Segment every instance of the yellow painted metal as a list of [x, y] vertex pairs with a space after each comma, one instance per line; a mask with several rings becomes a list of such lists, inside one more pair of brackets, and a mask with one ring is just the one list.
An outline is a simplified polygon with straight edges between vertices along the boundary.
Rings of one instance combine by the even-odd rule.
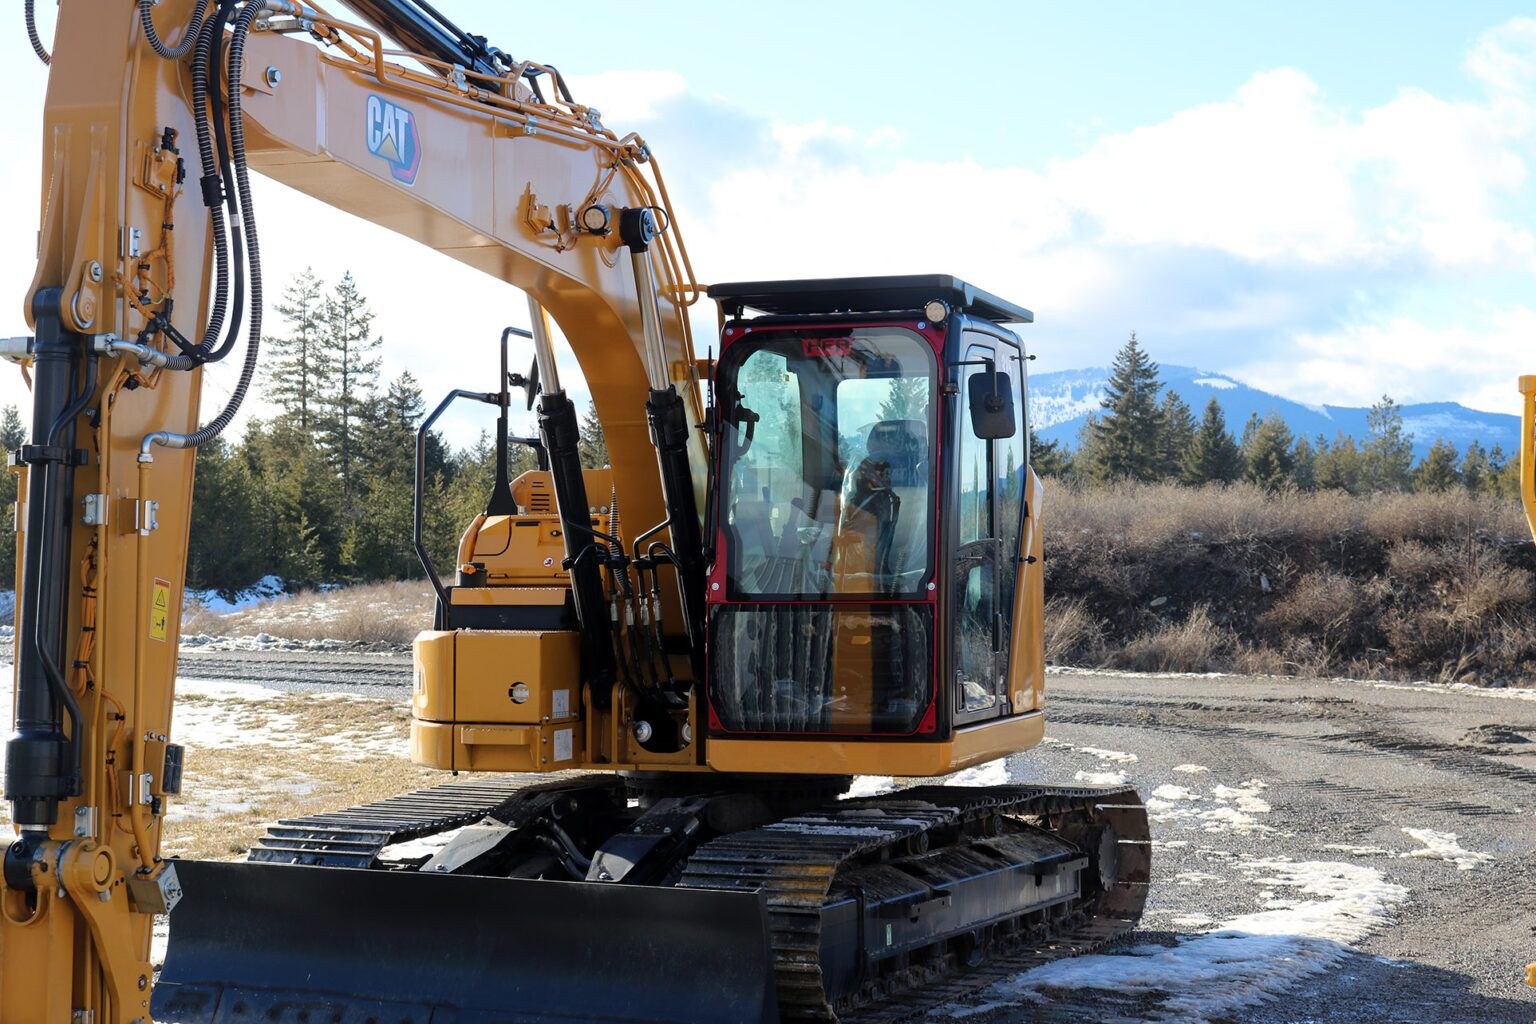
[[579, 716], [579, 638], [576, 632], [463, 630], [456, 635], [454, 721], [473, 723], [530, 723], [571, 720]]
[[1521, 447], [1521, 500], [1534, 538], [1536, 538], [1536, 375], [1521, 376], [1519, 385], [1523, 401]]
[[990, 761], [1037, 745], [1044, 736], [1044, 714], [1032, 712], [956, 730], [949, 741], [865, 741], [857, 739], [774, 740], [712, 738], [706, 751], [710, 769], [727, 772], [795, 774], [868, 774], [931, 778]]
[[501, 607], [506, 606], [559, 606], [565, 603], [570, 587], [552, 586], [497, 585], [482, 587], [457, 587], [450, 592], [450, 603], [455, 606]]

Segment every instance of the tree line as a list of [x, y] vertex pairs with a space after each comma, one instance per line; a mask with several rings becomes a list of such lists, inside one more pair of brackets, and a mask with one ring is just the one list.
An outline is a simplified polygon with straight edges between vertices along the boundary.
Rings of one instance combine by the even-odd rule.
[[[293, 277], [276, 308], [284, 330], [266, 339], [264, 394], [278, 409], [270, 418], [251, 421], [237, 440], [218, 440], [198, 450], [187, 587], [234, 593], [272, 573], [292, 589], [329, 583], [418, 578], [423, 575], [413, 545], [416, 434], [427, 409], [419, 383], [408, 370], [387, 381], [381, 379], [379, 351], [383, 339], [373, 331], [373, 313], [350, 273], [329, 286], [307, 270]], [[436, 430], [425, 438], [424, 537], [440, 574], [453, 574], [459, 534], [484, 507], [494, 483], [496, 455], [493, 431], [484, 430], [473, 444], [454, 450]], [[589, 410], [582, 423], [582, 464], [593, 467], [607, 464], [607, 451], [595, 413]], [[514, 442], [508, 452], [512, 478], [537, 464], [533, 451]]]
[[1269, 490], [1341, 490], [1355, 495], [1393, 491], [1442, 491], [1458, 488], [1514, 499], [1519, 495], [1519, 453], [1508, 454], [1497, 444], [1487, 449], [1474, 440], [1463, 453], [1445, 439], [1437, 439], [1423, 458], [1415, 461], [1412, 435], [1406, 431], [1400, 407], [1386, 395], [1367, 414], [1367, 436], [1359, 441], [1341, 432], [1333, 439], [1296, 437], [1278, 412], [1251, 416], [1236, 436], [1229, 427], [1219, 401], [1212, 397], [1198, 418], [1179, 395], [1162, 384], [1159, 365], [1152, 360], [1133, 332], [1116, 356], [1101, 406], [1082, 427], [1075, 450], [1039, 439], [1031, 426], [1032, 464], [1041, 475], [1101, 483], [1128, 481], [1177, 483], [1192, 486], [1247, 481]]

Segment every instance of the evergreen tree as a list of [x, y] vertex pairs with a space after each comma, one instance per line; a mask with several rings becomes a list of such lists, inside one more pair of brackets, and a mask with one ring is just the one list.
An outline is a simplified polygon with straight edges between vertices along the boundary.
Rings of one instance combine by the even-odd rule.
[[15, 404], [6, 404], [0, 415], [0, 444], [6, 452], [14, 451], [26, 443], [27, 429]]
[[252, 477], [247, 466], [225, 439], [215, 438], [198, 449], [195, 465], [195, 480], [187, 558], [187, 585], [193, 589], [215, 589], [228, 598], [255, 583], [270, 571], [273, 554], [270, 537], [263, 529], [264, 496], [259, 481]]
[[[0, 414], [0, 443], [8, 453], [14, 451], [26, 443], [27, 431], [15, 404], [7, 404]], [[0, 572], [10, 575], [13, 571], [16, 553], [16, 532], [0, 525]], [[0, 508], [14, 508], [18, 497], [18, 479], [16, 473], [0, 466]]]
[[889, 391], [879, 410], [878, 416], [881, 421], [906, 420], [926, 421], [930, 387], [929, 381], [921, 377], [891, 379], [889, 383]]
[[594, 401], [581, 420], [578, 442], [578, 453], [582, 468], [601, 468], [610, 464], [608, 449], [601, 422], [596, 412]]
[[1457, 467], [1458, 453], [1454, 446], [1443, 439], [1437, 439], [1413, 473], [1413, 484], [1415, 489], [1421, 491], [1447, 491], [1461, 484], [1461, 477]]
[[1331, 447], [1319, 436], [1315, 472], [1317, 488], [1324, 490], [1343, 490], [1355, 495], [1361, 492], [1363, 478], [1362, 456], [1353, 438], [1340, 433]]
[[324, 327], [323, 321], [322, 282], [307, 268], [293, 277], [275, 308], [288, 324], [287, 334], [264, 337], [263, 343], [268, 350], [266, 365], [266, 395], [287, 413], [296, 417], [299, 427], [307, 431], [313, 424], [313, 412], [322, 381], [319, 348]]
[[1029, 429], [1029, 456], [1031, 466], [1037, 475], [1042, 477], [1063, 478], [1068, 476], [1072, 470], [1073, 458], [1060, 441], [1048, 441], [1039, 437], [1031, 423]]
[[1254, 440], [1262, 421], [1256, 410], [1249, 417], [1244, 426], [1239, 443], [1242, 449], [1246, 451]]
[[1194, 486], [1210, 483], [1232, 483], [1241, 477], [1244, 469], [1242, 453], [1227, 427], [1223, 410], [1218, 400], [1213, 397], [1209, 401], [1182, 464], [1181, 480]]
[[383, 340], [371, 334], [373, 315], [350, 273], [345, 273], [323, 305], [321, 315], [323, 329], [318, 340], [318, 376], [325, 383], [317, 404], [317, 420], [327, 453], [339, 474], [341, 508], [352, 509], [359, 457], [359, 434], [374, 400], [380, 362], [377, 353]]
[[1370, 491], [1399, 491], [1407, 489], [1413, 464], [1412, 435], [1405, 432], [1401, 409], [1390, 397], [1384, 395], [1381, 401], [1371, 407], [1367, 417], [1369, 436], [1362, 453], [1364, 484]]
[[1311, 491], [1316, 489], [1316, 452], [1311, 443], [1304, 436], [1297, 438], [1292, 451], [1292, 480], [1298, 490]]
[[1177, 480], [1181, 478], [1183, 462], [1193, 448], [1196, 432], [1196, 424], [1190, 407], [1177, 393], [1170, 390], [1164, 394], [1159, 413], [1162, 421], [1160, 438], [1161, 456], [1160, 476], [1165, 479]]
[[339, 478], [310, 431], [299, 428], [296, 417], [280, 416], [269, 423], [253, 422], [248, 428], [239, 452], [261, 493], [261, 531], [272, 547], [267, 565], [292, 588], [333, 581], [340, 577], [345, 529], [335, 497]]
[[1495, 444], [1489, 453], [1490, 476], [1484, 491], [1506, 500], [1518, 500], [1521, 486], [1520, 475], [1520, 460], [1518, 455], [1511, 457], [1506, 455], [1501, 445]]
[[1473, 440], [1466, 450], [1459, 468], [1459, 474], [1466, 490], [1473, 494], [1481, 494], [1488, 486], [1492, 472], [1488, 453], [1477, 440]]
[[1292, 451], [1293, 437], [1283, 418], [1278, 413], [1270, 412], [1253, 431], [1244, 450], [1246, 469], [1245, 477], [1251, 482], [1270, 491], [1279, 491], [1290, 483], [1294, 465]]
[[1102, 405], [1103, 417], [1092, 421], [1094, 439], [1089, 466], [1092, 475], [1101, 481], [1126, 480], [1150, 481], [1158, 479], [1163, 472], [1162, 418], [1158, 397], [1162, 389], [1158, 367], [1140, 346], [1134, 331], [1116, 356]]

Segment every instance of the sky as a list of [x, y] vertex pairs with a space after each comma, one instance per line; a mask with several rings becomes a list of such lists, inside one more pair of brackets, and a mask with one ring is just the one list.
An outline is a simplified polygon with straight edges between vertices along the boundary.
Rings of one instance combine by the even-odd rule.
[[[1036, 324], [1023, 330], [1039, 371], [1105, 365], [1133, 329], [1157, 360], [1217, 371], [1302, 402], [1362, 405], [1388, 393], [1401, 402], [1452, 400], [1490, 411], [1516, 411], [1515, 376], [1536, 370], [1536, 200], [1528, 167], [1536, 152], [1536, 22], [1513, 4], [1131, 4], [783, 2], [772, 5], [585, 2], [578, 21], [569, 5], [440, 0], [438, 9], [515, 56], [558, 65], [611, 129], [640, 132], [656, 151], [701, 281], [928, 272], [953, 273], [1035, 310]], [[508, 286], [269, 181], [255, 182], [268, 295], [306, 265], [329, 281], [350, 270], [375, 309], [387, 376], [411, 369], [432, 401], [452, 387], [489, 388], [501, 326], [528, 322], [522, 297]], [[26, 333], [20, 311], [35, 255], [41, 106], [47, 71], [32, 57], [19, 20], [0, 39], [0, 84], [8, 98], [9, 198], [0, 208], [0, 334]], [[208, 413], [229, 393], [235, 361], [209, 372]], [[445, 422], [455, 443], [467, 443], [484, 424], [467, 412]], [[0, 402], [25, 400], [18, 374], [0, 367]], [[566, 384], [582, 397], [574, 361], [566, 357]]]

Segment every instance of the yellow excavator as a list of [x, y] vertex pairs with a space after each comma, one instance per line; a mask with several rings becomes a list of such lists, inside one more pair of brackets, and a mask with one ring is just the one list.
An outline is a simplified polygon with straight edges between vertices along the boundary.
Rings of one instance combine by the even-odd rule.
[[[1044, 735], [1040, 483], [1029, 467], [1024, 308], [947, 275], [697, 284], [655, 155], [641, 137], [610, 130], [553, 66], [515, 57], [454, 25], [424, 0], [347, 0], [347, 18], [298, 0], [64, 0], [48, 43], [24, 0], [28, 33], [48, 70], [37, 272], [25, 300], [31, 336], [0, 340], [32, 388], [31, 436], [10, 458], [20, 481], [14, 730], [6, 741], [4, 793], [17, 836], [4, 851], [0, 911], [0, 1021], [32, 1024], [473, 1022], [875, 1020], [910, 1011], [981, 963], [1029, 963], [1098, 947], [1135, 924], [1147, 895], [1150, 845], [1143, 805], [1131, 787], [917, 785], [867, 797], [848, 793], [853, 775], [936, 778], [1035, 746]], [[451, 401], [482, 404], [498, 423], [498, 479], [449, 566], [435, 564], [422, 540], [419, 484], [416, 545], [436, 596], [435, 627], [416, 640], [410, 757], [456, 777], [440, 786], [361, 807], [276, 822], [243, 862], [196, 862], [159, 856], [167, 808], [180, 794], [183, 756], [171, 723], [195, 451], [231, 424], [260, 365], [263, 300], [254, 172], [418, 241], [526, 292], [531, 328], [503, 334], [499, 375], [454, 392], [425, 421], [418, 445]], [[562, 334], [578, 359], [608, 442], [611, 467], [584, 471], [576, 458], [577, 417], [554, 356]], [[199, 426], [202, 375], [226, 357], [239, 364], [229, 402]], [[718, 358], [698, 358], [688, 308], [707, 295], [718, 305]], [[454, 296], [421, 294], [443, 310], [438, 352], [481, 343], [456, 336]], [[507, 422], [518, 390], [537, 413], [538, 437], [512, 438]], [[532, 446], [541, 468], [509, 480], [507, 449]], [[151, 923], [170, 915], [163, 971], [151, 965]], [[510, 372], [510, 344], [531, 343], [530, 371]]]

